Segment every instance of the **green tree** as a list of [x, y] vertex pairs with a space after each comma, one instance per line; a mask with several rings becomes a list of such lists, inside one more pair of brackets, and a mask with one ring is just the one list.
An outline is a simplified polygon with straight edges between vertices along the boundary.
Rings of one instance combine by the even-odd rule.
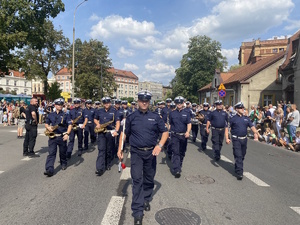
[[173, 94], [172, 95], [173, 98], [180, 95], [186, 98], [192, 102], [197, 102], [198, 98], [198, 94], [197, 93], [198, 89], [204, 86], [210, 82], [213, 78], [215, 69], [219, 68], [222, 72], [224, 67], [227, 63], [226, 58], [222, 56], [221, 51], [221, 44], [204, 35], [205, 36], [197, 36], [190, 38], [188, 48], [188, 52], [184, 54], [180, 62], [180, 68], [176, 69], [176, 74], [174, 78], [171, 82], [172, 90]]
[[60, 0], [0, 0], [0, 70], [7, 72], [8, 68], [13, 60], [12, 50], [16, 48], [21, 48], [29, 44], [40, 50], [44, 47], [44, 37], [47, 31], [42, 28], [47, 19], [51, 17], [54, 18], [62, 11], [64, 11], [64, 3]]
[[240, 64], [233, 64], [235, 65], [231, 65], [229, 71], [230, 72], [239, 68], [243, 66]]
[[61, 97], [60, 83], [59, 85], [59, 83], [55, 81], [50, 87], [48, 83], [48, 88], [47, 97], [48, 99], [53, 101], [54, 100]]
[[25, 76], [30, 79], [35, 78], [40, 78], [44, 84], [44, 94], [47, 95], [48, 82], [48, 78], [49, 73], [55, 74], [59, 69], [67, 64], [68, 60], [67, 58], [68, 54], [68, 48], [70, 44], [68, 39], [64, 36], [62, 30], [56, 30], [52, 22], [49, 20], [43, 24], [43, 29], [46, 33], [43, 39], [44, 46], [40, 49], [36, 49], [31, 45], [26, 46], [22, 51], [18, 51], [17, 53], [22, 69], [25, 73]]
[[[112, 64], [109, 58], [109, 51], [106, 45], [105, 47], [102, 41], [92, 40], [81, 42], [80, 38], [75, 41], [75, 87], [76, 85], [75, 93], [82, 98], [89, 99], [97, 100], [104, 96], [112, 96], [113, 92], [117, 88], [116, 84], [114, 80], [113, 74], [108, 71]], [[69, 67], [71, 67], [71, 62], [70, 60]], [[102, 83], [102, 90], [101, 87], [101, 81]], [[102, 74], [102, 80], [101, 77], [101, 72]]]

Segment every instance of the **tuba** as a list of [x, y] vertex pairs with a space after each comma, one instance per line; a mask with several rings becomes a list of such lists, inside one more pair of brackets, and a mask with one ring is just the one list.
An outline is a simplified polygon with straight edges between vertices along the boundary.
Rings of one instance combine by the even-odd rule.
[[74, 119], [72, 123], [72, 128], [75, 132], [78, 128], [78, 125], [76, 124], [79, 119], [81, 118], [82, 114], [81, 112], [81, 115]]
[[54, 138], [55, 136], [55, 132], [54, 132], [59, 126], [60, 125], [56, 125], [51, 127], [53, 131], [51, 133], [47, 128], [44, 133], [46, 137], [47, 136], [50, 138]]
[[113, 115], [113, 119], [112, 120], [107, 122], [103, 124], [100, 124], [100, 128], [95, 128], [94, 131], [96, 133], [103, 133], [107, 131], [107, 126], [108, 126], [114, 122], [114, 113]]

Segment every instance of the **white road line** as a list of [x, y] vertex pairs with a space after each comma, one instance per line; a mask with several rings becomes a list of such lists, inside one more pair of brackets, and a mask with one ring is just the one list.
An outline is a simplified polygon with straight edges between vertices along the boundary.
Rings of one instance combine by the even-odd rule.
[[290, 208], [300, 215], [300, 207], [290, 207]]
[[120, 220], [121, 214], [125, 199], [125, 197], [116, 196], [112, 196], [107, 208], [103, 219], [101, 223], [101, 225], [118, 225]]
[[120, 175], [120, 180], [127, 180], [131, 178], [130, 167], [126, 167], [122, 172], [121, 177]]
[[4, 171], [0, 171], [0, 174], [4, 173]]
[[33, 158], [26, 157], [20, 160], [24, 161], [28, 161], [32, 159]]
[[226, 157], [222, 155], [221, 156], [221, 160], [224, 161], [231, 163], [233, 163], [231, 160]]
[[256, 177], [252, 174], [248, 172], [244, 172], [244, 176], [246, 177], [259, 186], [266, 187], [270, 187], [270, 185], [269, 185], [258, 178]]
[[127, 158], [129, 158], [130, 160], [131, 156], [130, 152], [129, 151]]

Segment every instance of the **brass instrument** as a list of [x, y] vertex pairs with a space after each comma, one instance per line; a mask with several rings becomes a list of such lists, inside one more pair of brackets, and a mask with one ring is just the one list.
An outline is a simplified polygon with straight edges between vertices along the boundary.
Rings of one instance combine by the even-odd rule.
[[54, 132], [59, 126], [60, 125], [56, 125], [51, 127], [52, 129], [51, 133], [47, 128], [44, 133], [46, 137], [47, 136], [50, 138], [54, 138], [55, 136], [55, 132]]
[[78, 128], [78, 125], [76, 124], [78, 120], [79, 120], [82, 115], [82, 112], [81, 115], [74, 119], [72, 123], [72, 128], [75, 132]]
[[95, 128], [94, 131], [96, 133], [102, 133], [107, 131], [107, 126], [108, 126], [114, 122], [114, 113], [113, 115], [113, 119], [112, 120], [107, 122], [103, 124], [100, 124], [100, 128]]
[[199, 120], [201, 122], [203, 122], [205, 118], [205, 116], [199, 112], [196, 112], [195, 118]]

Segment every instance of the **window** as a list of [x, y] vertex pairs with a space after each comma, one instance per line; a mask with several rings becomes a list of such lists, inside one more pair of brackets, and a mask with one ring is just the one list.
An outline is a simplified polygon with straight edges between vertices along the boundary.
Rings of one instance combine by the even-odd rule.
[[14, 81], [14, 86], [17, 86], [17, 81]]
[[66, 87], [69, 87], [69, 82], [66, 82]]
[[9, 80], [6, 80], [6, 85], [9, 85]]
[[277, 50], [279, 49], [276, 48], [272, 49], [273, 54], [274, 53], [277, 53], [279, 51]]
[[125, 89], [127, 89], [127, 85], [125, 85]]
[[284, 51], [284, 48], [279, 48], [279, 52]]
[[66, 77], [62, 76], [62, 80], [66, 79], [64, 78]]
[[66, 88], [66, 92], [69, 92], [69, 88]]
[[27, 82], [24, 82], [24, 86], [26, 87], [27, 86]]
[[263, 95], [263, 105], [265, 106], [269, 106], [267, 105], [272, 104], [273, 100], [272, 102], [274, 95]]
[[60, 80], [60, 76], [57, 76], [57, 80]]

